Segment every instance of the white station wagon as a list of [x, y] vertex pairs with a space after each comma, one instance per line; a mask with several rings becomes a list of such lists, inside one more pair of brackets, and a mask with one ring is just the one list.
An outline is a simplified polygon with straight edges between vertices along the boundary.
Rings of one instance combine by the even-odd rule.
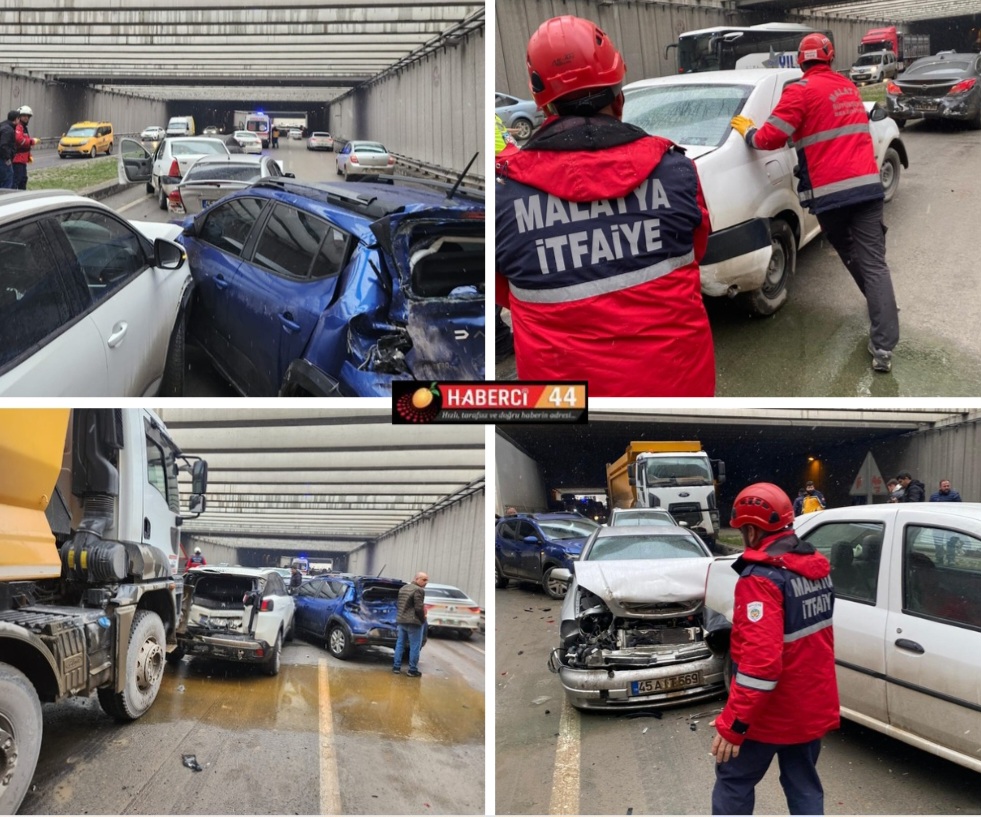
[[[835, 595], [834, 624], [836, 666], [842, 717], [981, 773], [981, 508], [981, 503], [909, 503], [835, 508], [798, 517], [795, 533], [830, 558]], [[715, 650], [727, 645], [736, 577], [728, 558], [711, 565], [706, 592], [708, 640]]]
[[[758, 126], [764, 125], [786, 85], [802, 77], [799, 68], [762, 68], [695, 73], [644, 80], [625, 86], [624, 120], [682, 146], [697, 165], [713, 229], [701, 268], [702, 293], [707, 296], [740, 296], [751, 314], [770, 315], [786, 303], [788, 279], [795, 269], [797, 252], [821, 232], [816, 218], [800, 206], [794, 170], [797, 164], [796, 151], [789, 146], [773, 151], [752, 150], [729, 124], [735, 114], [751, 117]], [[887, 201], [895, 195], [901, 169], [909, 165], [898, 127], [887, 117], [884, 109], [865, 103], [870, 112], [870, 125]]]

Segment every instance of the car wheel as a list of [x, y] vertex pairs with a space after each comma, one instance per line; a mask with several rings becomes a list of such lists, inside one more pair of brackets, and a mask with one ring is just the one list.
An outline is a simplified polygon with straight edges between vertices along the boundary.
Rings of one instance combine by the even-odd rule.
[[893, 148], [889, 148], [887, 151], [880, 169], [880, 177], [884, 191], [884, 202], [888, 202], [892, 200], [898, 188], [901, 170], [901, 162], [898, 152]]
[[0, 667], [0, 731], [3, 735], [3, 747], [0, 753], [0, 766], [4, 774], [0, 797], [0, 806], [5, 813], [15, 814], [30, 787], [42, 743], [43, 722], [41, 705], [33, 684], [22, 672], [11, 666]]
[[977, 130], [981, 130], [981, 105], [979, 105], [979, 109], [975, 116], [968, 121], [968, 125], [970, 129]]
[[335, 623], [329, 626], [326, 640], [328, 651], [335, 657], [339, 659], [345, 660], [350, 657], [353, 651], [353, 646], [349, 637], [343, 626]]
[[63, 160], [67, 158], [67, 155], [62, 153], [59, 153], [59, 158]]
[[343, 175], [340, 164], [339, 163], [336, 165], [336, 169], [337, 175]]
[[168, 209], [167, 200], [167, 194], [165, 190], [161, 181], [158, 192], [158, 201], [159, 209], [166, 211]]
[[105, 713], [120, 721], [136, 720], [148, 710], [157, 696], [163, 676], [166, 653], [166, 635], [163, 623], [157, 613], [144, 609], [136, 612], [131, 626], [123, 690], [117, 694], [113, 684], [98, 689], [99, 702]]
[[110, 142], [107, 148], [106, 155], [108, 156], [112, 154], [113, 146], [112, 142]]
[[756, 315], [765, 316], [775, 313], [787, 300], [787, 286], [796, 264], [796, 239], [789, 225], [781, 219], [773, 219], [771, 223], [771, 240], [772, 252], [763, 285], [760, 289], [744, 293], [744, 300], [751, 312]]
[[555, 566], [550, 566], [544, 571], [541, 584], [547, 595], [553, 599], [564, 599], [569, 585], [565, 582], [553, 577]]
[[521, 118], [513, 121], [510, 127], [517, 130], [514, 138], [524, 141], [530, 137], [533, 129], [532, 123], [526, 119]]
[[186, 322], [187, 311], [182, 309], [172, 332], [158, 396], [167, 397], [183, 397], [185, 371], [186, 367]]
[[89, 158], [93, 160], [96, 156], [96, 147], [94, 146], [90, 149], [89, 154]]
[[147, 181], [145, 186], [147, 194], [152, 195], [155, 193], [155, 187], [151, 178], [151, 179]]
[[276, 640], [271, 652], [269, 659], [262, 665], [262, 672], [267, 675], [272, 676], [278, 675], [281, 663], [282, 640], [283, 642], [282, 631], [277, 633]]
[[495, 588], [502, 589], [507, 587], [509, 582], [508, 578], [502, 575], [499, 564], [495, 561]]
[[458, 629], [457, 632], [458, 638], [461, 640], [470, 640], [473, 635], [473, 630], [464, 628], [465, 629]]

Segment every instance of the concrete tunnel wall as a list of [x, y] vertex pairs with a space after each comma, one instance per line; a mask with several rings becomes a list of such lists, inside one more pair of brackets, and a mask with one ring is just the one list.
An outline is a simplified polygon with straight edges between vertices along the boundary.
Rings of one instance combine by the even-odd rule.
[[[475, 153], [483, 154], [485, 145], [484, 56], [485, 35], [483, 29], [464, 36], [456, 45], [445, 47], [421, 59], [334, 100], [329, 111], [330, 133], [345, 142], [354, 139], [380, 141], [392, 152], [441, 168], [462, 171]], [[480, 157], [469, 172], [483, 177], [483, 163]]]
[[419, 570], [427, 572], [431, 582], [458, 586], [480, 605], [484, 607], [486, 592], [485, 545], [485, 490], [480, 490], [434, 513], [411, 522], [373, 544], [352, 552], [349, 556], [348, 572], [369, 575], [379, 574], [410, 581]]
[[679, 33], [720, 25], [751, 25], [767, 22], [786, 22], [803, 23], [819, 30], [831, 30], [838, 55], [834, 64], [836, 70], [847, 70], [857, 56], [860, 39], [868, 29], [890, 23], [879, 19], [859, 20], [843, 20], [832, 17], [804, 17], [772, 11], [763, 13], [733, 12], [730, 3], [713, 0], [691, 4], [673, 2], [621, 3], [587, 0], [572, 7], [564, 0], [500, 0], [496, 5], [495, 90], [530, 99], [526, 61], [526, 47], [530, 36], [542, 21], [555, 16], [574, 14], [594, 20], [606, 31], [623, 56], [627, 69], [626, 82], [675, 74], [677, 70], [677, 53], [675, 49], [665, 52], [666, 47], [675, 42]]

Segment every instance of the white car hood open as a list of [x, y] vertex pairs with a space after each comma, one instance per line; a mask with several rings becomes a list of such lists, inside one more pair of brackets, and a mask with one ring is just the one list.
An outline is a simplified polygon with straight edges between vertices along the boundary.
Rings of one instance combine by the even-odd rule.
[[602, 598], [614, 615], [623, 616], [634, 615], [624, 605], [629, 607], [640, 604], [656, 602], [668, 603], [694, 600], [703, 597], [707, 570], [713, 559], [707, 558], [675, 559], [651, 561], [615, 561], [579, 562], [575, 563], [576, 580], [579, 586]]
[[157, 238], [164, 238], [173, 241], [184, 231], [181, 226], [169, 223], [164, 223], [141, 221], [131, 221], [131, 225], [151, 241], [151, 242]]

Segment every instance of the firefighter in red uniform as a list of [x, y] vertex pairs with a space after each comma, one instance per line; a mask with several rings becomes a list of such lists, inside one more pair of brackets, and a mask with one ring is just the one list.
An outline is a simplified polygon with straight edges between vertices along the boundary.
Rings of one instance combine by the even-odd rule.
[[779, 758], [781, 780], [791, 814], [823, 814], [823, 790], [816, 769], [822, 735], [839, 726], [839, 703], [835, 672], [832, 619], [834, 599], [828, 560], [792, 532], [794, 513], [790, 499], [777, 485], [759, 482], [740, 491], [732, 508], [731, 525], [741, 531], [746, 551], [732, 566], [741, 575], [736, 584], [730, 647], [732, 678], [727, 704], [713, 724], [717, 731], [710, 751], [716, 759], [716, 782], [712, 796], [712, 814], [753, 814], [755, 786], [765, 774], [775, 754]]
[[674, 143], [622, 122], [624, 61], [606, 34], [592, 21], [565, 15], [544, 22], [528, 41], [527, 57], [531, 91], [537, 104], [549, 114], [544, 124], [521, 150], [497, 157], [496, 214], [497, 301], [511, 310], [517, 370], [519, 378], [587, 380], [591, 396], [714, 396], [715, 368], [711, 332], [700, 291], [699, 261], [705, 251], [710, 224], [695, 166]]
[[731, 123], [750, 147], [762, 150], [778, 149], [793, 137], [799, 161], [799, 196], [802, 204], [815, 214], [821, 227], [865, 297], [871, 325], [868, 346], [875, 371], [890, 372], [893, 350], [899, 339], [899, 318], [890, 272], [885, 259], [885, 228], [882, 218], [884, 196], [867, 114], [859, 92], [853, 82], [830, 69], [835, 49], [827, 36], [814, 32], [802, 38], [796, 60], [804, 71], [803, 79], [787, 86], [767, 122], [757, 130], [749, 117], [735, 116]]

